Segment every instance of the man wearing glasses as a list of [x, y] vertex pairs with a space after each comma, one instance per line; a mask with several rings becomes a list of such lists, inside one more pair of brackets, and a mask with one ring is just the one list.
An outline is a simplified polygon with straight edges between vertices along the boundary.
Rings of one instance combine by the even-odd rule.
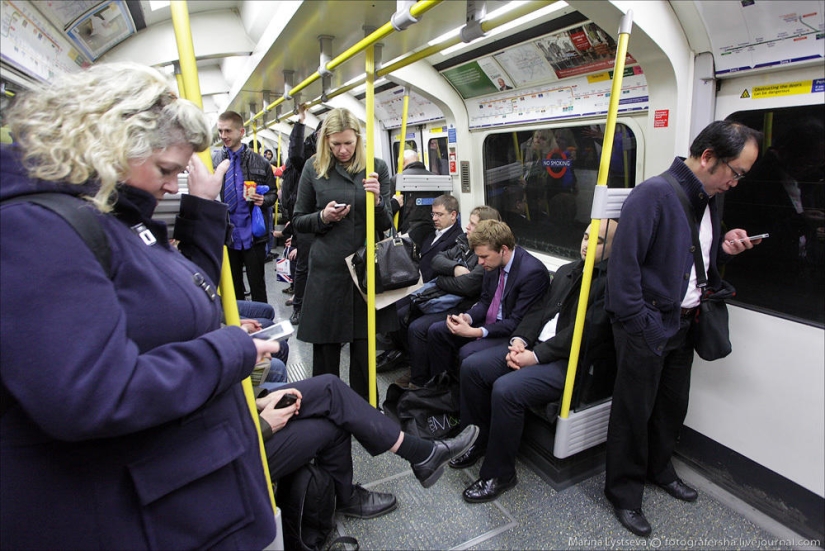
[[436, 254], [454, 245], [456, 240], [462, 233], [460, 225], [456, 224], [457, 220], [459, 207], [457, 199], [453, 196], [444, 194], [433, 199], [431, 215], [433, 221], [434, 233], [427, 235], [421, 245], [419, 267], [423, 282], [429, 281], [436, 275], [431, 266], [432, 260]]
[[694, 351], [690, 332], [701, 297], [694, 266], [692, 230], [678, 194], [665, 175], [672, 177], [685, 193], [695, 215], [709, 288], [717, 288], [721, 279], [717, 266], [762, 240], [748, 240], [745, 229], [731, 229], [722, 237], [716, 197], [735, 186], [755, 164], [762, 134], [739, 123], [717, 120], [701, 131], [691, 145], [688, 159], [677, 157], [665, 174], [652, 177], [635, 188], [624, 203], [609, 262], [605, 307], [612, 321], [618, 368], [607, 438], [605, 493], [622, 525], [638, 536], [649, 536], [652, 530], [641, 509], [645, 482], [651, 482], [682, 501], [695, 501], [699, 494], [680, 480], [670, 460], [687, 411], [690, 380]]

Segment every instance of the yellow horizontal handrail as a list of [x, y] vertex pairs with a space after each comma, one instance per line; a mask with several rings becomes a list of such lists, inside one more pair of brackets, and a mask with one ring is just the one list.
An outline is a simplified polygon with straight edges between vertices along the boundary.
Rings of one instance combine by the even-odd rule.
[[[378, 29], [328, 62], [324, 68], [331, 71], [342, 64], [395, 31], [391, 22], [387, 22]], [[422, 15], [445, 0], [421, 0], [410, 8], [411, 16], [416, 17]], [[290, 95], [300, 92], [321, 77], [320, 73], [317, 71], [290, 90]], [[244, 124], [248, 124], [263, 116], [267, 112], [286, 101], [284, 97], [280, 97], [265, 107], [253, 116]]]

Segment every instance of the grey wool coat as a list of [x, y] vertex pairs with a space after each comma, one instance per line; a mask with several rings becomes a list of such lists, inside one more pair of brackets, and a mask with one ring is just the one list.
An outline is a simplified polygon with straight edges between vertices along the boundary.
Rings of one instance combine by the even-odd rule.
[[[342, 165], [336, 164], [326, 178], [320, 178], [315, 170], [313, 157], [306, 162], [299, 183], [293, 223], [297, 231], [316, 234], [310, 251], [308, 278], [297, 336], [300, 340], [317, 344], [351, 342], [355, 339], [367, 339], [367, 310], [366, 303], [355, 286], [344, 259], [366, 244], [367, 197], [362, 185], [367, 173], [349, 174]], [[385, 162], [375, 158], [375, 168], [380, 184], [382, 202], [374, 210], [376, 241], [380, 240], [384, 231], [391, 227], [390, 193], [391, 185], [389, 171]], [[320, 213], [330, 201], [351, 205], [351, 211], [340, 222], [329, 224], [321, 223]], [[377, 311], [376, 324], [378, 333], [397, 329], [397, 317], [394, 305]]]

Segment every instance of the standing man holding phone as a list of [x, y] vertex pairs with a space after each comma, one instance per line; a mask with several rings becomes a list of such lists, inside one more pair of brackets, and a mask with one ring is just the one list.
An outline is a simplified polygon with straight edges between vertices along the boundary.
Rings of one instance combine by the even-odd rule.
[[[691, 333], [702, 291], [697, 285], [691, 226], [676, 190], [663, 174], [649, 179], [633, 189], [623, 206], [609, 262], [605, 307], [612, 321], [618, 368], [607, 438], [605, 493], [622, 525], [638, 536], [649, 536], [652, 529], [641, 508], [645, 482], [652, 482], [677, 499], [694, 502], [699, 494], [680, 480], [670, 460], [688, 408], [691, 367], [694, 355]], [[693, 209], [698, 225], [699, 237], [709, 288], [717, 288], [721, 279], [717, 265], [762, 241], [748, 239], [745, 229], [732, 229], [722, 236], [716, 197], [736, 186], [756, 162], [762, 133], [732, 121], [715, 121], [701, 131], [691, 145], [688, 159], [677, 157], [665, 174], [679, 183]]]

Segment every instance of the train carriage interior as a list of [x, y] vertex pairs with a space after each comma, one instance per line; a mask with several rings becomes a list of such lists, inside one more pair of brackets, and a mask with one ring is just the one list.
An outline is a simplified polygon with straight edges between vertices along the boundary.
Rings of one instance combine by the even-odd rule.
[[[283, 165], [292, 128], [303, 105], [309, 132], [334, 108], [345, 106], [359, 117], [375, 155], [397, 173], [404, 150], [415, 149], [428, 171], [443, 178], [460, 204], [459, 223], [466, 223], [474, 206], [494, 206], [514, 232], [518, 245], [540, 259], [551, 273], [580, 255], [581, 238], [594, 216], [593, 203], [601, 184], [619, 194], [664, 171], [676, 156], [686, 156], [692, 139], [711, 121], [730, 118], [764, 133], [759, 160], [721, 200], [722, 225], [768, 236], [758, 247], [725, 265], [723, 275], [738, 291], [729, 304], [732, 354], [715, 362], [693, 359], [689, 408], [674, 459], [679, 476], [701, 493], [696, 503], [683, 503], [648, 485], [643, 503], [655, 530], [651, 539], [635, 538], [620, 525], [603, 493], [606, 427], [616, 365], [580, 365], [573, 384], [569, 414], [594, 417], [583, 436], [588, 442], [568, 453], [559, 452], [559, 420], [566, 424], [568, 413], [559, 402], [529, 412], [517, 464], [518, 486], [489, 504], [465, 504], [460, 493], [478, 476], [479, 466], [446, 472], [437, 486], [422, 490], [406, 462], [391, 454], [373, 458], [354, 441], [355, 480], [368, 488], [397, 495], [399, 510], [371, 521], [337, 516], [336, 534], [356, 536], [362, 549], [582, 549], [659, 547], [670, 549], [817, 549], [825, 539], [825, 65], [825, 0], [616, 0], [518, 1], [496, 0], [198, 0], [163, 2], [144, 0], [0, 0], [0, 121], [16, 95], [63, 72], [73, 72], [98, 63], [133, 61], [161, 69], [184, 98], [198, 97], [211, 125], [223, 111], [237, 111], [245, 121], [245, 144], [274, 152], [274, 164]], [[290, 337], [289, 381], [312, 375], [312, 345]], [[268, 297], [280, 320], [293, 314], [274, 261], [266, 265]], [[618, 29], [632, 16], [621, 75], [614, 71], [620, 42]], [[377, 373], [379, 404], [402, 369]], [[157, 217], [173, 224], [179, 194], [161, 202]], [[621, 86], [610, 129], [611, 88], [620, 76]], [[423, 206], [444, 191], [435, 187], [418, 195]], [[348, 354], [342, 353], [342, 379], [348, 381]], [[276, 225], [288, 222], [276, 208]], [[2, 141], [14, 140], [3, 125]], [[215, 129], [213, 150], [222, 146]], [[178, 49], [189, 40], [191, 53]]]

